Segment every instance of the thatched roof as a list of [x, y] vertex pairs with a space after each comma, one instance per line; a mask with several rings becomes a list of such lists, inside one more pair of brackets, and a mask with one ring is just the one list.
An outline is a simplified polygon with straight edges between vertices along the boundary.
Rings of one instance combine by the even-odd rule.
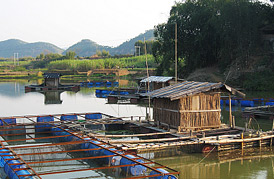
[[200, 93], [204, 93], [209, 91], [218, 89], [223, 92], [226, 92], [243, 97], [245, 96], [245, 94], [220, 82], [220, 83], [199, 82], [198, 82], [190, 81], [185, 81], [181, 83], [166, 87], [143, 94], [141, 95], [144, 96], [149, 96], [152, 98], [168, 98], [171, 100], [175, 100], [179, 99], [183, 97], [190, 96]]

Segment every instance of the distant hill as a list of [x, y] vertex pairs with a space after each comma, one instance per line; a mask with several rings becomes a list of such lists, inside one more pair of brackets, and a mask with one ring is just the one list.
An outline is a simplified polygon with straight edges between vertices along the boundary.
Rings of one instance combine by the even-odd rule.
[[134, 38], [130, 40], [123, 43], [117, 47], [110, 50], [110, 54], [112, 55], [117, 54], [134, 54], [135, 50], [134, 44], [136, 44], [134, 43], [140, 40], [143, 41], [145, 37], [146, 42], [147, 41], [150, 40], [154, 40], [154, 33], [153, 35], [154, 30], [152, 29], [153, 30], [149, 30], [142, 34], [141, 34]]
[[52, 44], [43, 42], [29, 43], [16, 39], [12, 39], [0, 42], [0, 57], [7, 58], [13, 58], [14, 53], [18, 53], [19, 57], [25, 57], [29, 56], [34, 57], [42, 53], [46, 54], [49, 53], [55, 53], [64, 54], [68, 51], [74, 51], [77, 56], [85, 57], [95, 55], [97, 50], [103, 51], [103, 49], [107, 51], [112, 55], [127, 54], [134, 54], [135, 49], [134, 44], [139, 40], [143, 41], [145, 36], [145, 40], [154, 40], [153, 30], [149, 30], [144, 33], [139, 35], [132, 39], [123, 43], [117, 47], [114, 48], [100, 45], [93, 41], [88, 39], [84, 39], [77, 43], [73, 45], [64, 51], [64, 50]]
[[102, 51], [104, 49], [108, 51], [110, 51], [111, 47], [98, 45], [98, 44], [92, 41], [87, 39], [83, 39], [83, 40], [75, 44], [70, 47], [65, 51], [62, 53], [64, 54], [69, 51], [73, 51], [75, 52], [77, 56], [85, 56], [83, 57], [91, 56], [97, 53], [95, 52], [98, 50]]
[[130, 40], [123, 43], [117, 47], [113, 48], [111, 47], [98, 45], [98, 44], [90, 40], [86, 39], [85, 39], [70, 47], [65, 51], [62, 53], [64, 54], [68, 51], [73, 51], [75, 52], [77, 56], [83, 56], [81, 57], [91, 56], [95, 54], [96, 54], [96, 50], [98, 50], [102, 51], [103, 49], [110, 52], [111, 55], [128, 54], [134, 54], [135, 49], [134, 45], [138, 40], [142, 40], [143, 41], [145, 36], [146, 41], [147, 40], [152, 40], [154, 39], [153, 30], [149, 30], [142, 34], [141, 34], [134, 38]]
[[14, 54], [14, 53], [18, 53], [19, 58], [22, 57], [26, 57], [28, 56], [35, 57], [40, 54], [43, 53], [47, 54], [48, 53], [59, 53], [61, 54], [64, 50], [52, 44], [43, 42], [28, 43], [17, 39], [8, 39], [10, 40], [2, 41], [0, 43], [0, 57], [8, 58], [12, 58]]

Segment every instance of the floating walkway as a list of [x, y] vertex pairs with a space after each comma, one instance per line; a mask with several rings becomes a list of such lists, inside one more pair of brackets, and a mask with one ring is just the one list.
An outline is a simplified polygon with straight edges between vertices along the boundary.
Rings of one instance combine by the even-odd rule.
[[119, 177], [130, 178], [168, 178], [175, 179], [179, 172], [155, 162], [135, 154], [130, 153], [110, 143], [99, 138], [99, 136], [91, 135], [92, 129], [103, 127], [104, 128], [110, 128], [116, 125], [124, 125], [130, 121], [123, 120], [115, 117], [100, 113], [72, 113], [68, 114], [42, 115], [4, 117], [0, 118], [0, 133], [1, 137], [0, 158], [0, 166], [3, 167], [6, 174], [9, 178], [43, 178], [44, 175], [57, 175], [62, 178], [66, 173], [79, 172], [79, 174], [86, 171], [109, 171], [105, 175], [115, 178]]
[[262, 117], [265, 118], [274, 119], [274, 105], [266, 105], [266, 106], [250, 107], [245, 108], [244, 112], [243, 110], [243, 115], [248, 116]]

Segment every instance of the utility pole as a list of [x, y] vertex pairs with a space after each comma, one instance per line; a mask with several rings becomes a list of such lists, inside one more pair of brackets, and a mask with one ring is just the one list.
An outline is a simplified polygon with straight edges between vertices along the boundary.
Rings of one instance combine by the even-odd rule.
[[175, 23], [175, 82], [177, 85], [177, 23]]
[[14, 66], [16, 66], [16, 63], [19, 67], [19, 60], [18, 53], [14, 53]]
[[18, 67], [19, 65], [19, 60], [18, 53], [16, 53], [17, 57]]
[[[148, 78], [147, 83], [147, 89], [149, 93], [150, 90], [149, 75], [148, 66], [147, 54], [146, 45], [145, 36], [144, 39], [144, 48], [146, 60], [147, 75], [147, 80]], [[150, 108], [150, 104], [151, 100], [149, 95], [149, 114], [147, 120], [150, 121], [151, 117]], [[147, 117], [147, 114], [146, 115]]]

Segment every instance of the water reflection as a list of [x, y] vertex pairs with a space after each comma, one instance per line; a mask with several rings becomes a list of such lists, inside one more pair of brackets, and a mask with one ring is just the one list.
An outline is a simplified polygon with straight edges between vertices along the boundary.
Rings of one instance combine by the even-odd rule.
[[65, 92], [63, 91], [47, 91], [43, 92], [39, 92], [43, 94], [44, 94], [45, 98], [44, 100], [44, 104], [62, 104], [63, 101], [62, 101], [60, 96], [62, 92]]
[[2, 96], [6, 96], [14, 98], [19, 97], [24, 95], [24, 86], [23, 84], [25, 83], [11, 82], [0, 82], [0, 95]]
[[171, 157], [163, 157], [158, 154], [153, 154], [154, 161], [158, 162], [181, 172], [180, 175], [180, 179], [205, 178], [228, 179], [241, 178], [260, 178], [265, 179], [274, 177], [274, 152], [273, 147], [267, 147], [259, 149], [261, 148], [248, 149], [243, 152], [239, 150], [228, 151], [216, 153], [212, 153], [207, 156], [206, 154], [181, 154]]

